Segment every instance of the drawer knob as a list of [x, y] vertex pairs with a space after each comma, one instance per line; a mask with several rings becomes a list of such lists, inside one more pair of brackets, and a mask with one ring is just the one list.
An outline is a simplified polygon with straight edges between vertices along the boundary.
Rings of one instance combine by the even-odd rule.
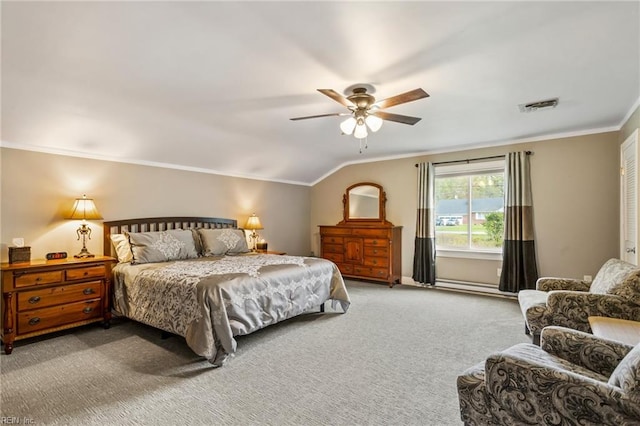
[[83, 275], [86, 276], [88, 275], [88, 273], [86, 270]]
[[42, 278], [40, 277], [36, 277], [35, 281], [37, 281], [35, 282], [41, 281]]
[[34, 317], [29, 320], [29, 325], [33, 325], [31, 326], [38, 324], [40, 322], [40, 318], [38, 317]]
[[83, 291], [84, 294], [87, 295], [93, 294], [96, 292], [91, 288], [85, 288]]
[[375, 245], [377, 245], [377, 240], [374, 240], [372, 244]]
[[34, 296], [30, 298], [29, 298], [28, 302], [31, 304], [35, 304], [39, 302], [40, 302], [41, 298], [38, 296]]
[[83, 313], [88, 314], [92, 312], [93, 310], [93, 308], [91, 307], [86, 307], [83, 309]]
[[372, 264], [373, 263], [375, 265], [377, 265], [377, 260], [373, 260]]

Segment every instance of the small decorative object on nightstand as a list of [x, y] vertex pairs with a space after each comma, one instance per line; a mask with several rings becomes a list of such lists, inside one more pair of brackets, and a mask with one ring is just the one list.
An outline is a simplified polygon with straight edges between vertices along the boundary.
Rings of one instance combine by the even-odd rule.
[[16, 263], [29, 262], [31, 257], [30, 247], [9, 247], [9, 263], [12, 264]]
[[256, 243], [256, 249], [259, 251], [263, 252], [267, 251], [268, 247], [268, 243], [263, 239], [261, 241]]
[[102, 218], [95, 205], [93, 199], [87, 199], [85, 194], [83, 197], [76, 199], [72, 209], [65, 219], [79, 219], [83, 222], [77, 230], [78, 240], [82, 238], [83, 246], [80, 252], [73, 257], [78, 258], [90, 258], [95, 256], [89, 252], [86, 247], [86, 241], [87, 237], [91, 240], [91, 228], [89, 228], [86, 221], [89, 220], [101, 220]]
[[244, 229], [253, 231], [252, 232], [249, 237], [253, 240], [252, 251], [257, 251], [257, 243], [258, 235], [255, 230], [260, 230], [264, 229], [262, 225], [258, 216], [254, 212], [248, 219], [245, 225]]
[[14, 341], [45, 334], [95, 322], [102, 322], [107, 329], [111, 318], [110, 303], [110, 287], [111, 267], [115, 259], [108, 257], [97, 256], [88, 259], [37, 260], [16, 264], [4, 263], [0, 264], [2, 296], [2, 327], [0, 331], [6, 354], [11, 354]]

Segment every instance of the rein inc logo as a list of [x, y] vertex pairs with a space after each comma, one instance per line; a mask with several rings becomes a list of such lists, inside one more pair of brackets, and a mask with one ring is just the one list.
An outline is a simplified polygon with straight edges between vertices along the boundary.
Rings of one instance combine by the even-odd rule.
[[25, 417], [5, 416], [1, 416], [0, 419], [0, 424], [15, 424], [13, 425], [22, 424], [34, 424], [36, 423], [33, 418]]

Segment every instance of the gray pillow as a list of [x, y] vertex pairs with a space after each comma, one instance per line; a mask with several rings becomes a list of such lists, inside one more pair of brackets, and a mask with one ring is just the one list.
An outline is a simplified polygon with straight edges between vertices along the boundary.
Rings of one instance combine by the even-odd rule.
[[640, 398], [640, 344], [637, 344], [625, 357], [618, 365], [610, 377], [608, 383], [611, 385], [619, 387], [625, 392], [629, 394], [631, 400]]
[[132, 264], [137, 264], [163, 262], [177, 260], [197, 258], [198, 254], [191, 230], [166, 230], [168, 231], [146, 232], [137, 233], [133, 232], [127, 233], [133, 255], [133, 259]]
[[219, 256], [227, 254], [236, 254], [245, 253], [249, 251], [244, 230], [238, 229], [198, 229], [203, 249], [202, 256]]

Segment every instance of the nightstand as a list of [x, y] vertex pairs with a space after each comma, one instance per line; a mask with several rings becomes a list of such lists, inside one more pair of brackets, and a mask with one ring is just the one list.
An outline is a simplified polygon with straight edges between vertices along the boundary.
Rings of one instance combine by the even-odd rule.
[[93, 258], [56, 260], [49, 261], [41, 260], [12, 264], [4, 263], [0, 264], [2, 280], [1, 321], [0, 331], [6, 354], [11, 354], [14, 341], [96, 322], [102, 322], [105, 328], [109, 327], [111, 318], [110, 301], [111, 268], [116, 259], [109, 257], [98, 256]]
[[258, 251], [259, 254], [264, 254], [281, 255], [286, 255], [286, 252], [274, 251]]

